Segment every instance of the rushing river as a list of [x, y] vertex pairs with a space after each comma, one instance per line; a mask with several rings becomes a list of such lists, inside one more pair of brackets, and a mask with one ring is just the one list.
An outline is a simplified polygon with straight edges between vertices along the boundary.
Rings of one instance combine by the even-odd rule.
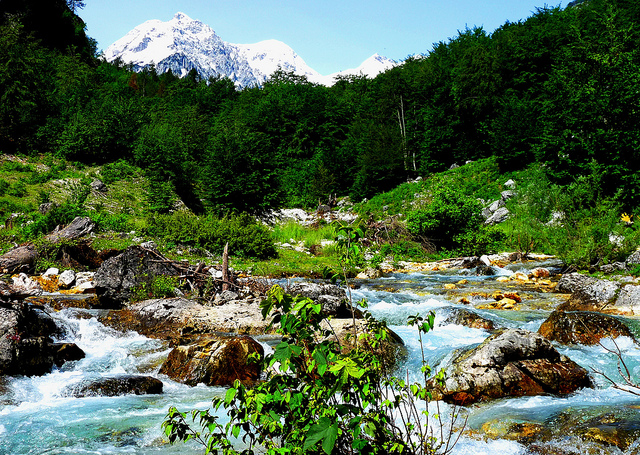
[[[156, 374], [169, 351], [165, 343], [132, 333], [122, 334], [100, 324], [95, 317], [88, 318], [86, 312], [68, 309], [53, 315], [66, 332], [59, 341], [74, 342], [87, 353], [83, 360], [70, 363], [42, 377], [9, 378], [0, 383], [0, 455], [43, 454], [188, 454], [203, 453], [197, 445], [170, 445], [163, 440], [160, 426], [170, 404], [183, 410], [207, 408], [213, 395], [224, 393], [224, 389], [199, 386], [194, 388], [179, 384]], [[435, 310], [437, 328], [424, 338], [424, 346], [431, 366], [443, 365], [456, 349], [479, 344], [490, 334], [486, 331], [442, 323], [454, 307], [465, 307], [456, 303], [459, 295], [452, 295], [443, 289], [443, 285], [466, 279], [465, 290], [489, 293], [504, 286], [492, 277], [479, 277], [456, 271], [390, 275], [380, 279], [368, 281], [352, 293], [355, 301], [365, 297], [375, 317], [385, 320], [404, 340], [410, 352], [406, 366], [411, 378], [417, 379], [421, 353], [416, 330], [406, 326], [407, 316]], [[593, 375], [598, 387], [580, 391], [568, 397], [541, 396], [499, 400], [470, 407], [467, 426], [469, 435], [462, 438], [453, 453], [458, 455], [473, 454], [523, 455], [525, 447], [517, 442], [503, 439], [487, 440], [481, 437], [481, 428], [487, 422], [513, 421], [548, 422], [565, 412], [579, 413], [594, 407], [635, 410], [640, 398], [614, 389], [601, 376]], [[121, 373], [153, 375], [164, 381], [163, 395], [70, 398], [66, 390], [88, 379]], [[536, 331], [558, 302], [556, 295], [528, 291], [521, 311], [505, 310], [477, 311], [500, 327], [518, 327]], [[617, 360], [602, 347], [573, 347], [557, 346], [561, 352], [586, 368], [602, 371], [612, 377], [617, 377]], [[634, 377], [640, 378], [640, 350], [629, 338], [618, 338], [617, 343], [625, 351], [625, 357]], [[557, 439], [556, 444], [577, 452], [583, 452], [575, 438], [568, 437]], [[595, 453], [622, 454], [620, 449], [599, 447]], [[625, 453], [631, 454], [639, 448], [634, 444]]]

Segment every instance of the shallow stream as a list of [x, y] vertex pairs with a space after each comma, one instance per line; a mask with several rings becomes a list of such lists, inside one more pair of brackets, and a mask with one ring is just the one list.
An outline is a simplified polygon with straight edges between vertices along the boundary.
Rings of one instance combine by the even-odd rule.
[[[0, 383], [0, 455], [45, 454], [197, 454], [204, 452], [196, 445], [170, 445], [163, 440], [160, 426], [170, 404], [183, 410], [208, 408], [212, 395], [224, 393], [223, 388], [188, 387], [158, 375], [157, 371], [169, 351], [165, 343], [132, 333], [122, 334], [100, 324], [95, 317], [88, 318], [86, 312], [68, 309], [54, 315], [67, 334], [58, 341], [75, 342], [87, 355], [85, 359], [70, 363], [42, 377], [8, 378]], [[367, 299], [370, 311], [378, 318], [384, 320], [404, 339], [410, 354], [405, 366], [411, 378], [417, 379], [421, 356], [417, 332], [405, 324], [409, 315], [436, 312], [436, 329], [425, 336], [424, 345], [430, 364], [435, 367], [446, 361], [454, 350], [480, 343], [490, 334], [486, 331], [442, 323], [453, 308], [470, 306], [457, 303], [461, 295], [475, 294], [471, 304], [482, 304], [482, 295], [505, 288], [506, 284], [496, 281], [496, 276], [480, 277], [458, 271], [394, 274], [375, 280], [364, 281], [353, 293], [354, 300]], [[509, 422], [550, 423], [568, 414], [588, 414], [594, 408], [608, 408], [615, 414], [624, 412], [635, 422], [640, 422], [640, 398], [614, 389], [601, 376], [593, 375], [598, 387], [580, 391], [568, 397], [543, 396], [505, 399], [470, 407], [467, 431], [453, 451], [457, 455], [473, 454], [510, 455], [525, 454], [525, 446], [512, 440], [484, 438], [482, 427], [500, 430], [500, 425]], [[68, 396], [69, 388], [88, 379], [121, 373], [142, 374], [159, 377], [164, 383], [163, 395], [72, 398]], [[476, 310], [500, 327], [517, 327], [535, 331], [562, 299], [556, 294], [522, 290], [523, 301], [520, 310]], [[602, 347], [575, 347], [557, 346], [560, 351], [587, 369], [596, 369], [617, 378], [617, 360]], [[629, 338], [618, 338], [617, 343], [624, 350], [627, 363], [634, 377], [640, 378], [640, 349]], [[589, 448], [569, 434], [555, 437], [553, 445], [585, 454]], [[599, 446], [590, 453], [633, 454], [639, 448], [634, 443], [624, 453], [616, 447]], [[453, 292], [443, 289], [446, 283], [458, 283], [463, 279], [468, 281]], [[634, 321], [629, 321], [635, 333]]]

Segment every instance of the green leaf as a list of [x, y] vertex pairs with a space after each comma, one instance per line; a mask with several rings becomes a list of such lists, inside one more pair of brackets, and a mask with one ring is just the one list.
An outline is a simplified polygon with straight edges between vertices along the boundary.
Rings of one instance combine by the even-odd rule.
[[317, 424], [311, 426], [307, 434], [302, 451], [307, 451], [317, 443], [322, 440], [322, 449], [326, 454], [330, 454], [334, 447], [338, 434], [338, 427], [337, 423], [332, 423], [330, 419], [326, 417], [321, 417]]

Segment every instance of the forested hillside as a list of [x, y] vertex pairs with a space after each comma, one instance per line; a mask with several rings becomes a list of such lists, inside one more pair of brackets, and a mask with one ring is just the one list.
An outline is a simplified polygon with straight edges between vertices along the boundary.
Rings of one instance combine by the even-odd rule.
[[463, 30], [454, 38], [437, 44], [372, 80], [362, 77], [344, 78], [331, 87], [312, 84], [302, 77], [280, 72], [262, 87], [237, 91], [229, 79], [201, 80], [195, 72], [181, 79], [170, 73], [158, 74], [153, 70], [136, 73], [123, 64], [108, 64], [96, 55], [94, 43], [84, 35], [81, 2], [60, 0], [2, 1], [0, 38], [0, 151], [5, 153], [50, 154], [73, 162], [100, 163], [125, 160], [144, 168], [155, 185], [153, 206], [160, 212], [168, 210], [165, 194], [175, 192], [195, 211], [246, 211], [255, 213], [279, 206], [312, 206], [334, 194], [359, 200], [389, 190], [404, 181], [471, 160], [496, 156], [502, 171], [517, 170], [535, 162], [543, 164], [553, 182], [564, 184], [595, 169], [602, 175], [602, 191], [632, 209], [640, 203], [640, 129], [638, 111], [640, 103], [640, 4], [629, 0], [591, 0], [562, 9], [544, 7], [520, 22], [508, 23], [491, 33], [478, 28]]

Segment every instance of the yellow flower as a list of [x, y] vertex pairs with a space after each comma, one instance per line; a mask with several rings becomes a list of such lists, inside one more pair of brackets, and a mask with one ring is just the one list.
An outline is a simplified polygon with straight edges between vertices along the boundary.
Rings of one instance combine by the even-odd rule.
[[625, 222], [627, 224], [631, 224], [633, 215], [627, 214], [628, 213], [623, 213], [621, 216], [621, 221]]

